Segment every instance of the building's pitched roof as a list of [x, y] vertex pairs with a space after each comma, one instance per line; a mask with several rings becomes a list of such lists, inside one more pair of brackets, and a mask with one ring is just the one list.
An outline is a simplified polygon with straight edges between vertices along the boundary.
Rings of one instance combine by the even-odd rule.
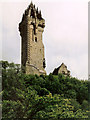
[[[66, 67], [67, 70], [67, 67], [63, 62], [59, 67], [54, 69], [53, 74], [54, 75], [58, 75], [58, 73], [59, 69], [63, 66]], [[71, 72], [69, 70], [66, 71]]]

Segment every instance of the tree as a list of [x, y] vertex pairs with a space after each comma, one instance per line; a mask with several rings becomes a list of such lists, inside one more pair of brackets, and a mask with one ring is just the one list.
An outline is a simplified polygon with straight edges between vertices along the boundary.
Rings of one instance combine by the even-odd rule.
[[9, 65], [8, 61], [0, 61], [2, 64], [2, 68], [6, 70], [6, 69]]
[[88, 112], [89, 114], [87, 107], [85, 109], [85, 106], [88, 106], [87, 98], [88, 94], [88, 82], [80, 81], [75, 78], [72, 78], [66, 77], [61, 74], [55, 76], [51, 74], [49, 75], [40, 75], [42, 76], [34, 75], [27, 75], [23, 73], [22, 72], [20, 65], [17, 65], [13, 63], [8, 63], [7, 67], [3, 67], [2, 70], [2, 92], [3, 98], [2, 105], [3, 114], [3, 118], [14, 119], [12, 118], [21, 119], [26, 118], [32, 120], [34, 119], [39, 120], [47, 120], [49, 119], [54, 120], [52, 119], [58, 120], [62, 118], [63, 120], [67, 118], [69, 119], [70, 118], [88, 118]]

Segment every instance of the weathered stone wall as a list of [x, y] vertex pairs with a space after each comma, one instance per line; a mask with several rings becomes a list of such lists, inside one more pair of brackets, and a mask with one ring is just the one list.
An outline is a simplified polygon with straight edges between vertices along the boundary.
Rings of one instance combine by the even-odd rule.
[[[40, 17], [42, 16], [38, 16], [39, 15], [42, 13], [38, 13], [38, 11], [36, 11], [35, 6], [34, 8], [32, 4], [26, 11], [23, 20], [22, 18], [22, 22], [19, 25], [19, 29], [22, 40], [21, 44], [22, 48], [21, 58], [22, 62], [21, 60], [23, 66], [25, 66], [26, 70], [26, 74], [38, 74], [38, 75], [42, 74], [46, 74], [46, 73], [43, 66], [44, 56], [44, 46], [42, 40], [42, 35], [44, 30], [45, 24], [45, 20]], [[32, 11], [32, 9], [34, 13], [35, 12], [35, 15], [32, 16], [31, 15], [30, 11]], [[36, 16], [35, 16], [36, 14], [37, 13], [37, 16]]]
[[67, 68], [67, 67], [63, 62], [59, 67], [54, 69], [53, 74], [54, 75], [58, 75], [60, 73], [65, 75], [66, 76], [70, 76], [70, 72]]
[[67, 68], [63, 63], [59, 69], [58, 74], [61, 73], [65, 75], [68, 75], [69, 77], [70, 73], [67, 69]]

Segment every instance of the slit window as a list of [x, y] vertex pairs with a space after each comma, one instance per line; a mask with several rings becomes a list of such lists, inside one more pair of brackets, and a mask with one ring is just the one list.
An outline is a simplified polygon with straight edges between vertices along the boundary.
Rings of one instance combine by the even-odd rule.
[[37, 37], [35, 37], [35, 42], [37, 42]]

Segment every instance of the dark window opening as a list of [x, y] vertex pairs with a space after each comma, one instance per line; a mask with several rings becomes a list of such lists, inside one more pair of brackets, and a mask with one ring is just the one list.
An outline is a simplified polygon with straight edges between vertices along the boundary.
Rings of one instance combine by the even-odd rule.
[[45, 68], [46, 67], [45, 58], [43, 60], [43, 68]]
[[34, 33], [36, 36], [36, 25], [34, 25]]
[[37, 37], [35, 37], [35, 42], [37, 42]]

